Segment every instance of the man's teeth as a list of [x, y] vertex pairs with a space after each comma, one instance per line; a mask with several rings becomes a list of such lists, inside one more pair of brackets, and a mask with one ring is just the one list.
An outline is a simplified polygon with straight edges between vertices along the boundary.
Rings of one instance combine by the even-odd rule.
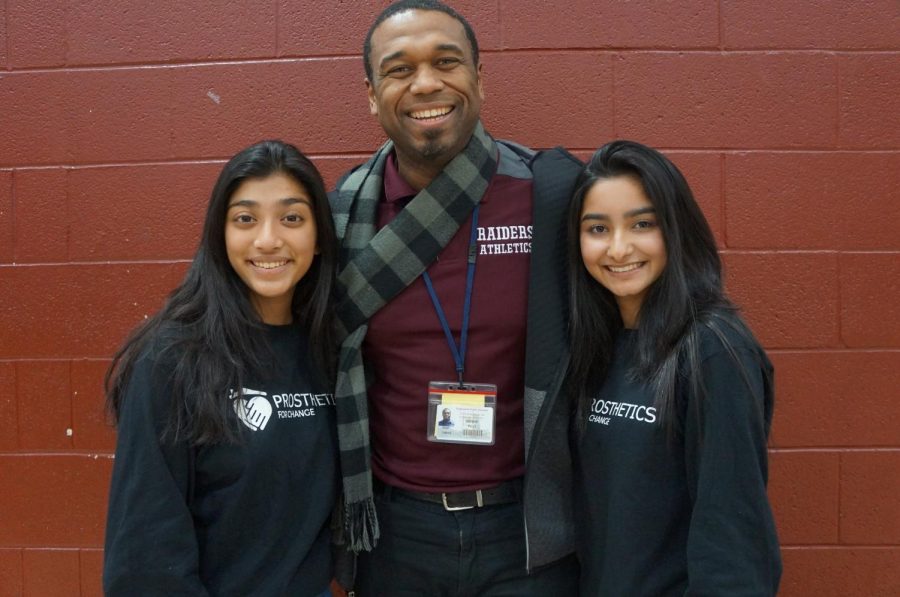
[[634, 270], [642, 266], [642, 263], [636, 263], [628, 265], [619, 267], [611, 266], [607, 266], [609, 270], [615, 273], [623, 273]]
[[254, 261], [252, 262], [254, 266], [264, 269], [273, 269], [284, 265], [288, 262], [285, 260], [280, 261], [272, 262], [262, 262]]
[[449, 107], [445, 107], [443, 108], [426, 110], [411, 112], [410, 116], [415, 119], [421, 119], [434, 118], [442, 116], [449, 113], [452, 109]]

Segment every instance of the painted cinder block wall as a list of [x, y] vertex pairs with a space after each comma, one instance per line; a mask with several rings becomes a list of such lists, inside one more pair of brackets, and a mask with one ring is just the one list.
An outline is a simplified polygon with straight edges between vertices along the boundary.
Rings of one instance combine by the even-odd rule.
[[[572, 0], [564, 2], [458, 0], [455, 5], [472, 20], [482, 45], [486, 95], [484, 118], [492, 133], [540, 148], [561, 144], [584, 156], [611, 138], [628, 137], [662, 148], [685, 170], [714, 228], [727, 268], [727, 284], [777, 365], [777, 411], [771, 442], [771, 494], [784, 547], [784, 596], [871, 596], [900, 594], [900, 66], [900, 5], [894, 0], [688, 0]], [[223, 159], [258, 139], [281, 136], [313, 155], [330, 183], [383, 139], [366, 106], [359, 49], [367, 26], [385, 2], [300, 1], [1, 0], [0, 5], [0, 596], [99, 595], [105, 503], [115, 435], [103, 419], [101, 381], [110, 356], [129, 328], [154, 311], [182, 275], [194, 249], [208, 193]]]

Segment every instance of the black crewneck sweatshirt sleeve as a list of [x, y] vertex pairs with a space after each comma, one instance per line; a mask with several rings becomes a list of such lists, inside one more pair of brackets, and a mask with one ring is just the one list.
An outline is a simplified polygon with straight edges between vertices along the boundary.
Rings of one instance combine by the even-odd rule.
[[115, 469], [111, 485], [104, 562], [105, 591], [107, 595], [134, 595], [136, 590], [147, 596], [161, 595], [198, 596], [208, 594], [199, 577], [199, 551], [192, 515], [188, 507], [188, 498], [193, 469], [191, 450], [186, 444], [159, 441], [164, 426], [170, 388], [153, 375], [154, 364], [147, 358], [142, 358], [135, 366], [123, 403], [118, 426]]
[[774, 522], [766, 494], [767, 472], [766, 436], [763, 406], [757, 397], [764, 395], [764, 381], [757, 355], [744, 348], [735, 350], [736, 360], [723, 347], [704, 360], [701, 366], [701, 378], [705, 389], [700, 418], [687, 416], [685, 422], [685, 458], [688, 488], [693, 504], [687, 541], [688, 585], [685, 595], [773, 595], [778, 585], [781, 569], [779, 549]]

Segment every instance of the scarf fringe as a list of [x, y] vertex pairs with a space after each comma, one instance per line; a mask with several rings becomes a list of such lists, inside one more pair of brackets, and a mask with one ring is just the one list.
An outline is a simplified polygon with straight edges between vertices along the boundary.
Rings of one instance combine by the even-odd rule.
[[373, 498], [369, 497], [359, 502], [345, 504], [344, 511], [344, 519], [346, 535], [348, 542], [348, 549], [356, 553], [363, 551], [371, 551], [375, 546], [380, 535], [380, 530]]

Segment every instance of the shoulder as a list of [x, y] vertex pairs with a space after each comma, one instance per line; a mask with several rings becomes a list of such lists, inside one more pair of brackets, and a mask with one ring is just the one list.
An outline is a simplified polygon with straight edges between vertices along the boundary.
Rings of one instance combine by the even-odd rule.
[[348, 201], [345, 195], [353, 196], [356, 192], [367, 180], [371, 176], [381, 177], [384, 158], [393, 151], [393, 144], [392, 140], [387, 140], [364, 162], [354, 166], [340, 176], [333, 190], [328, 195], [334, 209], [334, 204]]
[[331, 190], [328, 194], [330, 200], [336, 199], [339, 192], [349, 181], [352, 181], [354, 176], [358, 176], [362, 174], [361, 171], [365, 163], [361, 163], [352, 167], [341, 175], [338, 179], [335, 185], [335, 188]]
[[[717, 312], [703, 315], [694, 325], [692, 332], [695, 337], [694, 370], [688, 375], [702, 381], [704, 385], [711, 386], [715, 389], [745, 387], [755, 396], [762, 399], [766, 406], [766, 421], [770, 420], [773, 389], [772, 384], [774, 371], [771, 363], [762, 347], [744, 322], [735, 312]], [[685, 365], [692, 369], [689, 358]], [[734, 392], [735, 397], [743, 392]]]
[[505, 140], [496, 140], [499, 151], [499, 161], [497, 169], [497, 175], [506, 176], [513, 178], [528, 180], [532, 179], [532, 174], [530, 166], [531, 161], [536, 154], [535, 151], [517, 143]]
[[692, 332], [696, 338], [700, 360], [703, 361], [724, 354], [744, 353], [765, 356], [763, 349], [745, 322], [735, 313], [717, 311], [705, 314], [698, 319], [693, 326]]
[[697, 360], [686, 359], [683, 363], [688, 370], [683, 372], [690, 381], [685, 388], [693, 395], [700, 391], [702, 409], [707, 416], [720, 421], [731, 420], [758, 421], [766, 437], [771, 425], [774, 403], [774, 369], [764, 350], [746, 325], [736, 313], [725, 312], [712, 317], [703, 316], [694, 326], [696, 352]]
[[584, 165], [579, 159], [563, 148], [558, 147], [538, 152], [533, 158], [530, 165], [533, 175], [535, 196], [540, 199], [560, 205], [566, 209], [573, 193], [578, 179], [584, 170]]
[[346, 216], [352, 203], [354, 194], [352, 190], [358, 187], [362, 182], [358, 178], [366, 176], [363, 168], [364, 164], [358, 164], [343, 174], [338, 180], [334, 188], [327, 193], [327, 196], [332, 213], [336, 222], [342, 218], [346, 218]]
[[551, 149], [537, 151], [512, 141], [499, 139], [497, 143], [500, 151], [500, 163], [498, 167], [498, 173], [517, 177], [528, 178], [543, 176], [560, 177], [574, 180], [584, 167], [583, 162], [564, 148], [558, 146]]
[[120, 432], [131, 433], [134, 428], [142, 428], [151, 423], [157, 433], [162, 431], [167, 419], [172, 383], [172, 376], [176, 361], [171, 355], [160, 350], [157, 342], [148, 344], [134, 360], [121, 395], [117, 420], [117, 426]]
[[129, 394], [150, 394], [157, 395], [170, 388], [174, 372], [185, 355], [186, 349], [186, 344], [189, 340], [185, 331], [181, 326], [171, 322], [162, 323], [147, 340], [143, 347], [135, 358], [128, 382]]
[[533, 172], [536, 177], [550, 175], [560, 176], [573, 179], [577, 177], [582, 171], [585, 165], [581, 160], [564, 148], [558, 146], [551, 149], [543, 150], [536, 153], [533, 157], [530, 164]]

